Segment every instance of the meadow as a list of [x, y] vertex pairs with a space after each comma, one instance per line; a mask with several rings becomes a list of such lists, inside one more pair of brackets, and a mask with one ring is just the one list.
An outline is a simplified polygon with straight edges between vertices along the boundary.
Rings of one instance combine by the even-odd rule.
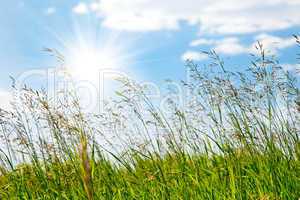
[[[12, 111], [0, 110], [0, 133], [1, 137], [0, 162], [0, 199], [14, 200], [41, 199], [86, 199], [90, 200], [105, 199], [187, 199], [219, 200], [232, 199], [274, 200], [285, 199], [300, 199], [300, 108], [299, 71], [289, 72], [282, 67], [279, 61], [265, 50], [262, 44], [257, 43], [257, 54], [252, 55], [248, 68], [242, 71], [230, 70], [215, 51], [203, 52], [211, 58], [208, 65], [200, 65], [188, 60], [186, 66], [190, 73], [189, 82], [182, 81], [181, 85], [190, 96], [184, 104], [178, 102], [177, 91], [169, 88], [164, 110], [149, 98], [149, 90], [132, 80], [125, 78], [118, 80], [122, 85], [113, 100], [106, 103], [105, 112], [100, 114], [86, 113], [81, 109], [78, 97], [74, 91], [60, 93], [60, 100], [54, 102], [44, 90], [34, 90], [27, 86], [20, 89], [12, 86], [18, 95], [12, 103]], [[295, 36], [295, 41], [300, 45], [299, 38]]]

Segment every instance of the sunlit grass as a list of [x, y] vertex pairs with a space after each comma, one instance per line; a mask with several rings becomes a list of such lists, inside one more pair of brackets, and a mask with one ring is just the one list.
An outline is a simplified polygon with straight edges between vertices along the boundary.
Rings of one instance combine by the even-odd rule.
[[[183, 87], [190, 91], [189, 102], [183, 106], [177, 103], [171, 94], [168, 101], [169, 115], [152, 103], [143, 87], [131, 80], [125, 79], [120, 80], [123, 85], [122, 90], [117, 93], [118, 98], [105, 107], [107, 112], [100, 115], [93, 115], [82, 112], [78, 100], [72, 91], [66, 93], [62, 101], [52, 103], [45, 92], [22, 88], [18, 105], [13, 103], [14, 112], [0, 111], [0, 118], [2, 143], [0, 156], [1, 160], [0, 199], [184, 199], [298, 199], [300, 195], [300, 145], [299, 136], [300, 108], [298, 76], [284, 71], [273, 57], [266, 55], [262, 45], [258, 44], [257, 48], [260, 56], [254, 58], [246, 72], [230, 72], [215, 52], [206, 52], [212, 61], [210, 66], [200, 66], [188, 61], [187, 66], [191, 73], [191, 82], [182, 82]], [[107, 138], [109, 132], [115, 134], [111, 139]]]

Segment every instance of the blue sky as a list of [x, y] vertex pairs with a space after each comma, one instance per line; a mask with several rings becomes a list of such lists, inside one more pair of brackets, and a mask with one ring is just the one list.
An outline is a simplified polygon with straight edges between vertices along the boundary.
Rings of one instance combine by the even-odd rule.
[[[92, 0], [88, 1], [72, 0], [64, 1], [58, 0], [38, 1], [12, 0], [8, 1], [2, 0], [0, 10], [0, 105], [6, 105], [9, 98], [8, 92], [11, 82], [9, 75], [17, 78], [24, 73], [36, 69], [47, 69], [55, 67], [57, 63], [55, 59], [42, 51], [44, 47], [56, 49], [64, 55], [71, 65], [79, 65], [83, 55], [91, 49], [100, 54], [104, 52], [104, 57], [112, 61], [98, 61], [117, 70], [124, 72], [137, 79], [161, 84], [165, 79], [169, 78], [177, 80], [185, 78], [184, 59], [192, 59], [200, 63], [208, 59], [199, 51], [204, 50], [215, 49], [232, 69], [241, 70], [243, 65], [248, 63], [249, 54], [253, 52], [253, 46], [257, 40], [262, 41], [267, 49], [278, 56], [284, 66], [291, 70], [297, 68], [296, 53], [300, 51], [296, 46], [292, 34], [299, 34], [300, 18], [300, 0], [229, 0], [225, 1], [211, 0], [163, 0]], [[81, 78], [89, 79], [89, 66], [79, 67], [77, 71]], [[32, 77], [30, 84], [35, 87], [42, 87], [44, 82], [37, 77]], [[88, 56], [88, 60], [92, 59]]]

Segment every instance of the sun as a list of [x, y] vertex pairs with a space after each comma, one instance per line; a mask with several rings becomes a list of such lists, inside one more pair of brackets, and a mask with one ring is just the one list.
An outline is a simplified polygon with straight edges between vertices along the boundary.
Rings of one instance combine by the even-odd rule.
[[56, 40], [59, 54], [59, 64], [55, 69], [55, 82], [54, 93], [57, 91], [75, 91], [78, 96], [85, 111], [94, 112], [96, 107], [103, 105], [103, 101], [111, 97], [120, 85], [119, 78], [134, 78], [141, 77], [137, 69], [140, 62], [138, 58], [144, 51], [137, 47], [137, 38], [133, 35], [117, 31], [113, 31], [103, 28], [99, 20], [94, 21], [83, 18], [80, 19], [74, 18], [71, 29], [67, 29], [65, 32], [59, 33], [49, 27], [48, 29]]
[[105, 99], [112, 95], [116, 84], [117, 84], [116, 79], [128, 75], [122, 71], [128, 69], [130, 65], [130, 60], [131, 56], [126, 53], [123, 48], [118, 47], [112, 43], [104, 45], [100, 45], [98, 42], [93, 45], [85, 41], [83, 44], [75, 44], [69, 47], [65, 64], [63, 68], [63, 73], [66, 89], [75, 89], [76, 93], [79, 97], [81, 105], [84, 111], [93, 112], [97, 109], [100, 108]]
[[74, 78], [78, 80], [88, 80], [93, 81], [99, 77], [100, 73], [106, 70], [120, 70], [125, 63], [122, 63], [122, 56], [119, 51], [119, 50], [112, 47], [107, 47], [99, 48], [87, 46], [83, 47], [74, 47], [71, 52], [67, 59], [68, 59], [67, 64], [67, 70], [70, 75]]
[[138, 63], [141, 63], [137, 59], [143, 51], [136, 47], [137, 43], [137, 38], [132, 35], [117, 31], [111, 31], [101, 27], [97, 18], [97, 21], [82, 19], [80, 20], [75, 17], [71, 29], [62, 33], [58, 33], [53, 30], [49, 29], [57, 41], [59, 51], [63, 56], [63, 66], [58, 68], [58, 69], [67, 81], [70, 77], [74, 83], [78, 82], [82, 80], [86, 80], [91, 82], [95, 85], [99, 84], [99, 77], [100, 73], [106, 70], [112, 72], [115, 74], [132, 74], [136, 75], [136, 68]]

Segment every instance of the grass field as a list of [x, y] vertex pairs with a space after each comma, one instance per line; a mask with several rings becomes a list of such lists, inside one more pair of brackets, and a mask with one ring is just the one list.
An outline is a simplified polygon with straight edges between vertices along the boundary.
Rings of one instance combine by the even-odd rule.
[[35, 91], [27, 87], [16, 89], [20, 94], [13, 104], [13, 111], [0, 111], [1, 141], [0, 164], [1, 168], [0, 187], [0, 199], [133, 199], [213, 199], [257, 199], [261, 200], [282, 199], [300, 199], [300, 110], [299, 75], [285, 71], [274, 57], [268, 55], [259, 42], [257, 46], [258, 55], [254, 56], [247, 69], [242, 72], [231, 72], [215, 52], [206, 52], [212, 60], [208, 66], [199, 66], [191, 62], [186, 62], [190, 73], [190, 82], [182, 82], [182, 87], [191, 94], [184, 104], [178, 102], [175, 97], [177, 93], [171, 89], [164, 111], [149, 98], [147, 89], [131, 80], [125, 79], [119, 80], [123, 85], [117, 94], [115, 100], [108, 103], [103, 114], [89, 114], [82, 111], [75, 94], [71, 91], [63, 94], [62, 98], [54, 103], [44, 91]]

